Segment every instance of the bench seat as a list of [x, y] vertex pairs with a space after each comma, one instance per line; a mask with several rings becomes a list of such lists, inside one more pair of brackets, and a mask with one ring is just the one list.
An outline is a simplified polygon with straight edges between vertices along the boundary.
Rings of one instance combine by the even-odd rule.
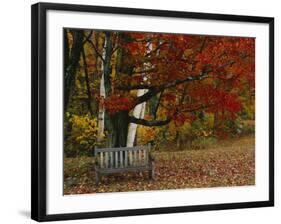
[[154, 160], [150, 153], [151, 145], [150, 147], [150, 143], [148, 146], [125, 147], [113, 148], [95, 148], [95, 173], [96, 177], [95, 181], [97, 185], [98, 184], [102, 175], [117, 173], [132, 172], [136, 172], [149, 171], [149, 175], [150, 179], [154, 179]]

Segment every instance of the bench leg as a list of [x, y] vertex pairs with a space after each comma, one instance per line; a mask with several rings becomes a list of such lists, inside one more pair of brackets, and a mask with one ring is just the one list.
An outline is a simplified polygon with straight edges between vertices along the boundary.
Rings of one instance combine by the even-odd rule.
[[98, 172], [95, 172], [95, 184], [98, 185], [99, 183], [100, 176]]
[[151, 165], [151, 169], [149, 171], [149, 177], [152, 181], [153, 180], [155, 179], [154, 170], [154, 164], [152, 161]]

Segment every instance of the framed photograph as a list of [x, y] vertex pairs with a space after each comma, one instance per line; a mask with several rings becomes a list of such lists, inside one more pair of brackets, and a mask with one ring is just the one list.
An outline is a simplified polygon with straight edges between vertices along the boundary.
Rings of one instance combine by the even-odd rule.
[[265, 17], [230, 15], [143, 9], [45, 3], [32, 5], [32, 220], [47, 221], [122, 216], [260, 207], [274, 206], [274, 18]]

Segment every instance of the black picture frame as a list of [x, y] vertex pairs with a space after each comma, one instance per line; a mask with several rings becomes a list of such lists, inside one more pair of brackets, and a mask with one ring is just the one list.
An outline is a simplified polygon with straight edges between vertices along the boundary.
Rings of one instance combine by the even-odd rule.
[[[174, 11], [169, 11], [145, 9], [127, 8], [80, 5], [48, 3], [37, 3], [32, 6], [32, 17], [31, 21], [32, 29], [32, 47], [31, 51], [32, 63], [32, 106], [31, 110], [32, 130], [32, 157], [31, 172], [32, 176], [31, 189], [31, 218], [38, 221], [70, 220], [79, 219], [108, 217], [171, 213], [199, 211], [246, 208], [274, 206], [274, 18], [266, 17], [231, 15]], [[46, 14], [48, 10], [57, 10], [81, 12], [86, 12], [88, 13], [95, 12], [116, 14], [164, 17], [169, 17], [210, 20], [223, 21], [246, 22], [269, 24], [269, 108], [269, 196], [269, 200], [265, 201], [261, 201], [237, 203], [215, 204], [188, 206], [166, 207], [138, 209], [76, 213], [62, 214], [46, 214], [46, 154], [46, 130], [47, 126], [46, 113], [47, 108], [46, 101], [46, 40], [47, 36], [46, 25]]]

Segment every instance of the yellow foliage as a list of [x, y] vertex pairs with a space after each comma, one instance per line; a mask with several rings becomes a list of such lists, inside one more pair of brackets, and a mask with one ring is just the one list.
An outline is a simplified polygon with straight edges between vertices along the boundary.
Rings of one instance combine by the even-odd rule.
[[92, 146], [96, 141], [98, 133], [98, 123], [96, 118], [93, 118], [88, 115], [82, 116], [76, 115], [72, 115], [69, 120], [72, 124], [72, 136], [76, 143], [83, 145], [90, 146]]
[[141, 141], [140, 143], [142, 144], [146, 144], [154, 140], [159, 133], [159, 128], [155, 127], [139, 126], [138, 129], [138, 139], [142, 140]]

